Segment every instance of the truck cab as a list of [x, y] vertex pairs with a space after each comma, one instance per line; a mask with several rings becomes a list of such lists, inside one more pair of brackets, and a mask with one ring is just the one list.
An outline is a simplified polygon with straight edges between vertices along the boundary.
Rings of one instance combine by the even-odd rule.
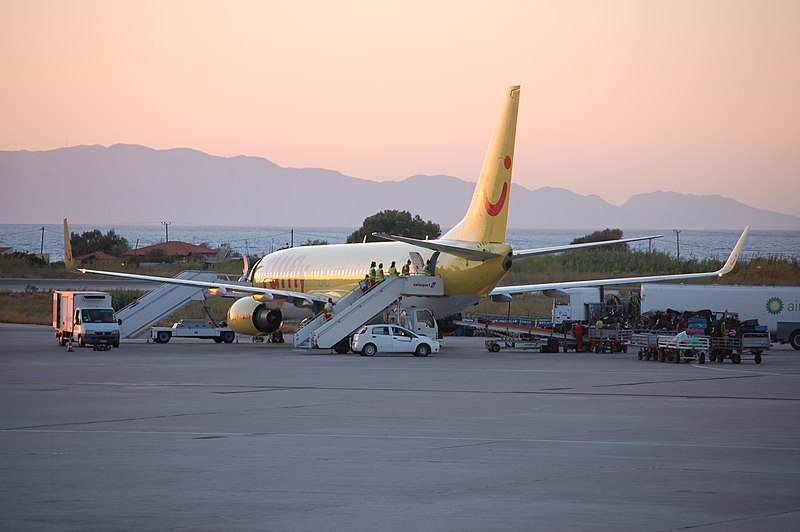
[[426, 336], [431, 339], [436, 340], [441, 338], [438, 325], [431, 311], [427, 308], [409, 307], [391, 307], [385, 311], [383, 318], [383, 323], [395, 323], [419, 335]]

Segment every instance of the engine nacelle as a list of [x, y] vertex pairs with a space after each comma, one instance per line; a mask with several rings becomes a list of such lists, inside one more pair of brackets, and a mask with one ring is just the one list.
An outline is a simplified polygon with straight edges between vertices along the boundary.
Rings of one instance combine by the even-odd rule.
[[280, 310], [276, 309], [270, 309], [263, 303], [257, 301], [250, 297], [245, 297], [235, 301], [228, 311], [228, 318], [227, 322], [229, 327], [238, 333], [255, 336], [270, 334], [278, 329], [282, 323], [282, 314]]

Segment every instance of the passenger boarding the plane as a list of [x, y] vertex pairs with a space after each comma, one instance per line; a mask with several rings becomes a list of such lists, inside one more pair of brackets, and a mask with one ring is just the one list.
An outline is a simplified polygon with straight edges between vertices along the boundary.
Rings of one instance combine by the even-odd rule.
[[430, 276], [432, 275], [431, 270], [430, 260], [427, 260], [423, 268], [422, 273], [423, 276]]
[[408, 277], [410, 274], [411, 261], [410, 258], [402, 268], [402, 275]]
[[323, 308], [323, 312], [326, 321], [330, 320], [335, 312], [333, 303], [332, 298], [329, 298]]
[[370, 287], [374, 286], [376, 283], [376, 274], [377, 276], [376, 267], [376, 262], [372, 260], [370, 267], [368, 275], [370, 280]]

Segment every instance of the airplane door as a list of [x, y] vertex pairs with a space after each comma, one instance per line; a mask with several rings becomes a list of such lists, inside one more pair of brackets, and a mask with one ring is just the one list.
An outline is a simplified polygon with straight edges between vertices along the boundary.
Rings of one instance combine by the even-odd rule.
[[411, 273], [415, 275], [420, 275], [424, 266], [424, 261], [420, 253], [416, 252], [408, 252], [412, 262], [412, 269]]

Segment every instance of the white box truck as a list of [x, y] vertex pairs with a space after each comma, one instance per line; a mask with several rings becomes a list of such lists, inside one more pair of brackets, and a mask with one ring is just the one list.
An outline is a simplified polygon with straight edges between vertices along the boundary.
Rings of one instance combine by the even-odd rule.
[[87, 345], [119, 347], [120, 339], [120, 328], [121, 320], [118, 320], [112, 307], [112, 299], [109, 293], [99, 292], [54, 291], [53, 296], [53, 325], [57, 342], [64, 347], [71, 338], [80, 348]]
[[757, 319], [760, 325], [766, 325], [773, 339], [783, 343], [789, 342], [794, 349], [800, 350], [800, 287], [772, 286], [716, 285], [660, 284], [646, 283], [641, 285], [641, 312], [665, 310], [669, 308], [679, 311], [709, 309], [713, 311], [729, 311], [738, 313], [740, 321]]

